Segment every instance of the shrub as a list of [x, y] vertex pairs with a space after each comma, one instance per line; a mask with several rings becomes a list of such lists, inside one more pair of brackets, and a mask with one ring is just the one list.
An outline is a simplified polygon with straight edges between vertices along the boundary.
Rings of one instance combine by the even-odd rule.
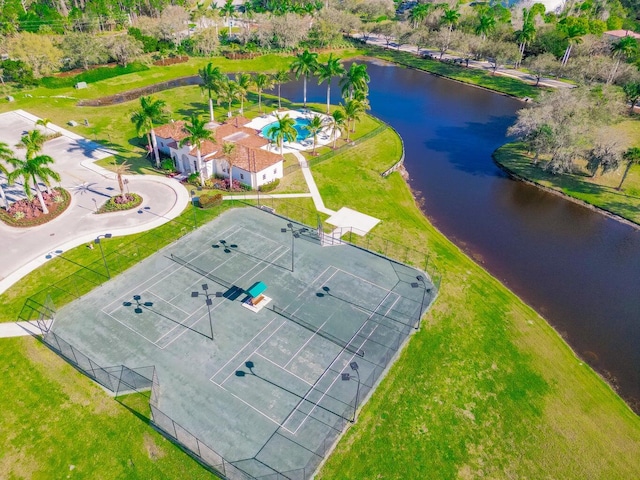
[[198, 203], [201, 208], [209, 208], [221, 205], [223, 200], [222, 194], [219, 193], [215, 194], [202, 193], [198, 199]]
[[200, 183], [199, 173], [195, 172], [190, 174], [189, 175], [187, 179], [187, 183], [198, 186]]
[[107, 213], [119, 211], [129, 210], [137, 207], [142, 203], [142, 197], [135, 193], [128, 193], [123, 196], [117, 195], [112, 197], [104, 204], [100, 207], [97, 213]]
[[[33, 211], [33, 208], [40, 209], [39, 201], [36, 199], [29, 201], [25, 199], [12, 204], [8, 212], [0, 207], [0, 220], [9, 225], [15, 227], [30, 227], [44, 224], [57, 217], [67, 209], [71, 202], [71, 197], [68, 191], [57, 187], [52, 189], [52, 193], [43, 192], [43, 197], [47, 203], [49, 210], [49, 214], [45, 215], [41, 214], [35, 217], [26, 214], [22, 207], [26, 206], [30, 204], [35, 207], [27, 209]], [[14, 212], [14, 208], [20, 205], [19, 209]], [[58, 201], [58, 197], [62, 197], [62, 201]]]
[[270, 192], [276, 189], [280, 183], [280, 179], [276, 179], [268, 183], [264, 184], [259, 187], [260, 192]]
[[161, 163], [161, 169], [168, 172], [175, 172], [176, 170], [172, 160], [170, 159], [163, 159]]

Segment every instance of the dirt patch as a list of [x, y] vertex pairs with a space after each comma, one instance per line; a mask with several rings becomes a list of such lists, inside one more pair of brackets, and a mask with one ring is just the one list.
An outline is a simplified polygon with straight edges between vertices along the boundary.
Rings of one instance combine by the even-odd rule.
[[149, 457], [153, 461], [155, 461], [162, 458], [166, 455], [165, 451], [157, 445], [154, 438], [147, 432], [144, 433], [143, 441], [145, 449]]

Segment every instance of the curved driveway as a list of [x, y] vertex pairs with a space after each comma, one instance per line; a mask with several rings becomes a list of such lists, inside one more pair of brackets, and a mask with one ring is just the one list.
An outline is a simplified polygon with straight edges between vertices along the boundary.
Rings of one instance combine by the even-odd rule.
[[[47, 129], [60, 132], [62, 136], [46, 142], [42, 153], [52, 156], [55, 161], [53, 169], [62, 175], [60, 185], [71, 193], [72, 201], [68, 209], [59, 217], [45, 225], [28, 228], [13, 228], [0, 222], [0, 294], [29, 272], [47, 261], [46, 256], [58, 250], [64, 251], [82, 244], [92, 242], [98, 235], [110, 233], [116, 236], [140, 232], [154, 228], [179, 215], [189, 203], [189, 192], [176, 180], [160, 176], [136, 175], [127, 176], [129, 191], [139, 193], [143, 198], [142, 208], [124, 212], [96, 215], [95, 208], [120, 191], [114, 173], [94, 164], [96, 160], [110, 156], [112, 152], [95, 143], [66, 130], [50, 124]], [[0, 141], [14, 147], [23, 133], [34, 128], [38, 118], [24, 111], [17, 110], [0, 115]], [[10, 201], [22, 196], [20, 184], [7, 188], [6, 179], [0, 178]], [[16, 150], [17, 155], [23, 155], [20, 150]]]

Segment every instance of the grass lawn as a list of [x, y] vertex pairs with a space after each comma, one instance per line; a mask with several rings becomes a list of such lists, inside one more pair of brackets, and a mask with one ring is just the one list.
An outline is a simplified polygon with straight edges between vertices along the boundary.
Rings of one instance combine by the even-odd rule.
[[424, 59], [412, 53], [384, 48], [368, 44], [364, 49], [372, 56], [397, 63], [462, 82], [478, 86], [520, 98], [528, 97], [537, 98], [544, 87], [536, 87], [514, 78], [497, 75], [493, 75], [488, 71], [460, 66], [429, 59]]
[[523, 143], [509, 143], [499, 148], [493, 155], [496, 162], [520, 177], [560, 192], [566, 195], [593, 205], [636, 223], [640, 224], [640, 165], [632, 166], [621, 190], [616, 190], [624, 171], [624, 165], [616, 171], [600, 176], [592, 177], [585, 171], [572, 174], [564, 174], [554, 175], [545, 171], [539, 166], [533, 166], [532, 161], [533, 157], [528, 155]]
[[32, 337], [1, 339], [0, 358], [0, 376], [4, 394], [1, 402], [0, 431], [3, 440], [0, 452], [0, 477], [7, 479], [27, 478], [31, 479], [78, 478], [174, 479], [179, 476], [191, 479], [210, 479], [214, 476], [150, 427], [145, 420], [132, 414], [127, 408], [106, 395], [102, 389], [85, 377]]
[[[586, 365], [577, 358], [557, 333], [537, 314], [446, 239], [422, 216], [399, 172], [384, 179], [378, 174], [388, 166], [389, 156], [399, 154], [399, 139], [389, 131], [363, 144], [356, 151], [337, 156], [313, 168], [315, 178], [328, 209], [347, 206], [384, 220], [372, 233], [409, 245], [428, 245], [444, 278], [439, 297], [405, 350], [322, 469], [319, 479], [383, 478], [388, 479], [428, 478], [638, 478], [640, 474], [640, 418]], [[350, 182], [337, 182], [335, 178], [349, 178]]]

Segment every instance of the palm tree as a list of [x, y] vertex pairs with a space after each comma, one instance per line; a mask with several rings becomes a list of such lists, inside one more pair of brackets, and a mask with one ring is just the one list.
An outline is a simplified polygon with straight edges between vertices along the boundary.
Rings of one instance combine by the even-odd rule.
[[[521, 61], [524, 56], [524, 52], [526, 47], [528, 43], [534, 40], [536, 35], [536, 29], [532, 19], [530, 21], [530, 15], [525, 14], [525, 21], [521, 30], [515, 32], [516, 39], [519, 43], [520, 58], [516, 63], [516, 68], [518, 67]], [[525, 11], [527, 9], [522, 9]]]
[[324, 127], [322, 119], [320, 116], [314, 115], [313, 117], [307, 125], [303, 127], [309, 134], [309, 135], [313, 137], [313, 146], [312, 155], [316, 155], [316, 149], [317, 137], [320, 132]]
[[224, 142], [223, 145], [223, 149], [222, 149], [229, 167], [229, 191], [232, 191], [233, 187], [232, 169], [235, 162], [235, 156], [237, 148], [236, 144], [232, 142]]
[[247, 97], [249, 89], [253, 83], [251, 75], [247, 73], [243, 73], [235, 76], [235, 82], [237, 86], [237, 97], [241, 100], [241, 105], [239, 113], [243, 115], [243, 104]]
[[33, 183], [37, 197], [41, 205], [44, 214], [48, 214], [49, 212], [42, 195], [38, 181], [42, 181], [45, 185], [50, 186], [50, 180], [60, 181], [60, 175], [46, 166], [55, 162], [53, 158], [47, 155], [39, 155], [24, 160], [16, 159], [9, 160], [16, 168], [8, 174], [8, 179], [9, 183], [13, 183], [19, 177], [23, 177], [24, 190], [25, 194], [30, 201], [32, 198], [31, 183]]
[[238, 85], [234, 80], [228, 80], [220, 84], [220, 92], [219, 94], [222, 101], [227, 103], [228, 109], [227, 116], [229, 119], [232, 115], [231, 107], [233, 102], [239, 98], [239, 92]]
[[40, 130], [35, 129], [29, 131], [21, 137], [21, 141], [16, 146], [19, 148], [26, 148], [26, 155], [25, 155], [27, 159], [34, 157], [41, 150], [46, 138]]
[[623, 159], [626, 161], [626, 165], [624, 173], [622, 178], [616, 190], [620, 191], [630, 169], [633, 164], [640, 164], [640, 148], [636, 147], [632, 147], [627, 150], [623, 155]]
[[344, 77], [340, 81], [341, 90], [343, 98], [347, 98], [352, 100], [356, 91], [368, 92], [368, 84], [370, 80], [370, 77], [368, 73], [366, 64], [358, 64], [354, 62], [350, 66]]
[[450, 8], [446, 7], [443, 12], [441, 20], [442, 24], [443, 24], [448, 26], [448, 30], [447, 45], [449, 45], [450, 41], [451, 33], [454, 27], [458, 22], [461, 16], [457, 8]]
[[214, 115], [212, 95], [212, 91], [218, 92], [218, 84], [226, 78], [219, 67], [213, 67], [212, 63], [208, 63], [205, 68], [199, 70], [198, 72], [203, 82], [201, 89], [206, 89], [208, 92], [209, 103], [210, 121], [214, 123]]
[[[0, 142], [0, 174], [4, 175], [8, 178], [9, 172], [6, 167], [5, 162], [10, 164], [14, 164], [15, 160], [13, 156], [13, 152], [6, 143]], [[8, 210], [9, 206], [4, 190], [0, 182], [0, 196], [5, 204], [5, 209]]]
[[45, 129], [45, 133], [49, 134], [48, 133], [48, 124], [51, 123], [50, 119], [46, 118], [41, 118], [43, 119], [38, 119], [35, 123], [36, 126], [40, 125], [44, 127]]
[[259, 106], [259, 112], [262, 113], [262, 109], [261, 100], [263, 90], [269, 90], [273, 88], [274, 84], [274, 78], [267, 74], [262, 73], [258, 73], [254, 79], [254, 84], [258, 92]]
[[[360, 119], [360, 115], [365, 112], [365, 107], [362, 101], [354, 99], [346, 102], [343, 106], [344, 111], [347, 119], [347, 143], [350, 139], [350, 132], [355, 132], [355, 123]], [[352, 122], [352, 126], [353, 125], [350, 131], [349, 127]]]
[[274, 76], [274, 80], [276, 83], [278, 87], [278, 108], [281, 108], [281, 87], [282, 83], [286, 83], [290, 80], [289, 76], [289, 72], [285, 70], [279, 70]]
[[229, 37], [231, 34], [231, 18], [235, 16], [235, 8], [233, 4], [233, 0], [226, 0], [225, 4], [220, 8], [220, 13], [224, 15], [227, 24]]
[[206, 122], [198, 118], [196, 114], [192, 114], [190, 123], [185, 124], [184, 129], [189, 135], [178, 143], [181, 147], [186, 144], [195, 146], [196, 150], [197, 163], [201, 185], [204, 186], [204, 174], [202, 166], [201, 149], [201, 145], [203, 141], [208, 140], [215, 143], [215, 140], [211, 131], [205, 128]]
[[135, 125], [138, 136], [140, 137], [144, 134], [147, 134], [149, 147], [150, 145], [153, 150], [155, 158], [156, 168], [160, 168], [160, 160], [154, 128], [154, 123], [161, 121], [166, 114], [166, 102], [158, 99], [157, 100], [150, 96], [140, 98], [140, 109], [132, 114], [131, 121]]
[[411, 10], [409, 14], [409, 19], [412, 23], [414, 28], [416, 28], [423, 23], [428, 16], [432, 9], [434, 4], [430, 3], [417, 3]]
[[123, 163], [119, 164], [116, 163], [114, 169], [116, 176], [120, 192], [120, 197], [124, 200], [124, 185], [123, 176], [131, 173], [130, 169], [130, 165], [125, 161]]
[[330, 114], [330, 90], [332, 78], [335, 77], [344, 75], [346, 71], [340, 62], [340, 58], [333, 58], [333, 54], [330, 54], [326, 64], [319, 64], [317, 72], [318, 74], [318, 85], [326, 81], [327, 83], [327, 114]]
[[563, 56], [560, 64], [564, 67], [567, 63], [571, 53], [573, 46], [582, 43], [582, 36], [586, 34], [585, 29], [580, 25], [571, 25], [567, 28], [566, 37], [568, 41], [568, 45]]
[[307, 79], [317, 70], [318, 64], [317, 60], [318, 54], [314, 52], [305, 51], [297, 55], [295, 60], [291, 63], [290, 68], [295, 75], [296, 79], [298, 79], [303, 76], [303, 104], [306, 108], [307, 102]]
[[611, 84], [614, 80], [618, 69], [622, 59], [628, 59], [636, 53], [638, 49], [638, 43], [636, 39], [627, 35], [612, 45], [611, 50], [613, 57], [616, 58], [616, 63], [607, 80], [607, 84]]
[[267, 133], [267, 136], [275, 140], [280, 148], [280, 155], [283, 156], [283, 142], [291, 142], [295, 140], [297, 136], [297, 132], [294, 126], [296, 121], [287, 114], [281, 117], [276, 113], [276, 125], [272, 126]]
[[475, 33], [481, 36], [482, 40], [486, 40], [487, 35], [491, 33], [495, 30], [496, 26], [496, 20], [490, 11], [483, 11], [478, 18], [478, 25], [476, 26]]
[[344, 109], [341, 107], [335, 110], [328, 119], [328, 127], [332, 134], [333, 138], [333, 148], [336, 149], [337, 134], [345, 131], [347, 118]]

